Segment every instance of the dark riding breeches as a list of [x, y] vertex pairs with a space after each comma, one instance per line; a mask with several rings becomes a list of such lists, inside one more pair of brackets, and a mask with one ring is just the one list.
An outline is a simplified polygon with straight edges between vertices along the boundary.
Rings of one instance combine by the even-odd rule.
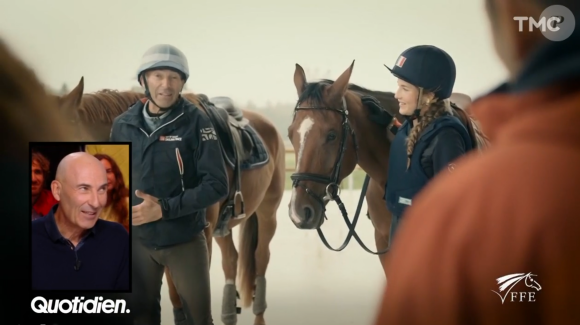
[[164, 271], [164, 266], [168, 267], [177, 291], [183, 303], [184, 311], [189, 319], [188, 323], [198, 325], [212, 325], [209, 268], [207, 245], [205, 236], [202, 230], [192, 241], [162, 249], [151, 249], [142, 245], [138, 239], [134, 239], [132, 249], [133, 253], [132, 276], [133, 285], [132, 290], [133, 312], [135, 325], [161, 325], [161, 308], [160, 304], [161, 296], [161, 289]]

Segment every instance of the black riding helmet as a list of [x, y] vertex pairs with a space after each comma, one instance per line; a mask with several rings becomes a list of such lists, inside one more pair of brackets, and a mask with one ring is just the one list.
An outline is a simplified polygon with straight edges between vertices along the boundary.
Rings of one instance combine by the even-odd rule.
[[[433, 92], [439, 100], [447, 99], [451, 96], [456, 77], [456, 67], [454, 61], [448, 53], [437, 47], [429, 45], [422, 45], [412, 47], [404, 51], [398, 58], [393, 68], [385, 67], [396, 77], [410, 83], [423, 90]], [[410, 118], [418, 118], [420, 111], [418, 107]]]

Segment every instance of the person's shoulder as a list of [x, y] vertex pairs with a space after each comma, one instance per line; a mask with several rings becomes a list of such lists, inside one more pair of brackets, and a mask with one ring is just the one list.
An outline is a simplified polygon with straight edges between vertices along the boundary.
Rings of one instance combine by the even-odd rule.
[[190, 100], [186, 98], [183, 98], [184, 103], [183, 108], [184, 106], [184, 113], [186, 113], [194, 122], [201, 121], [209, 121], [209, 117], [207, 113], [196, 104], [194, 103]]
[[47, 223], [49, 222], [49, 216], [44, 216], [39, 218], [32, 221], [31, 226], [31, 239], [32, 251], [37, 252], [43, 252], [50, 246], [51, 238], [49, 234], [48, 229]]
[[462, 131], [460, 126], [451, 125], [444, 126], [436, 131], [430, 139], [431, 145], [440, 144], [455, 144], [459, 142], [465, 144], [466, 141], [468, 141], [468, 134]]
[[462, 135], [459, 131], [455, 126], [443, 126], [439, 131], [436, 136], [440, 138], [455, 138], [462, 137]]
[[122, 121], [126, 120], [129, 116], [133, 116], [140, 113], [144, 105], [144, 103], [140, 100], [138, 100], [130, 105], [127, 110], [116, 116], [113, 120], [112, 125], [115, 126], [119, 124]]
[[129, 241], [129, 235], [123, 225], [117, 222], [110, 221], [101, 219], [97, 220], [97, 236], [102, 233], [106, 237], [110, 240]]
[[[529, 206], [531, 201], [538, 208], [536, 212], [547, 210], [560, 202], [569, 200], [576, 201], [571, 197], [564, 199], [571, 195], [573, 191], [563, 191], [562, 188], [573, 188], [575, 180], [569, 174], [580, 162], [580, 152], [572, 159], [564, 159], [565, 153], [555, 146], [535, 145], [527, 146], [513, 146], [492, 147], [483, 152], [471, 152], [458, 159], [449, 166], [448, 172], [443, 172], [431, 181], [419, 195], [416, 206], [411, 207], [423, 211], [431, 210], [430, 213], [446, 213], [449, 209], [470, 211], [480, 213], [485, 212], [496, 216], [514, 212], [506, 207]], [[496, 205], [497, 209], [485, 208], [482, 204]], [[436, 212], [433, 211], [433, 206], [437, 206]]]
[[46, 232], [46, 225], [48, 218], [47, 216], [44, 216], [37, 219], [33, 220], [32, 219], [31, 226], [32, 234], [35, 235], [41, 235]]
[[182, 98], [183, 102], [184, 111], [188, 113], [198, 113], [200, 109], [197, 105], [190, 100], [184, 97]]
[[458, 117], [451, 115], [443, 115], [443, 116], [436, 118], [433, 124], [435, 126], [440, 130], [439, 132], [446, 130], [452, 129], [456, 130], [456, 131], [465, 129], [466, 130], [465, 126]]

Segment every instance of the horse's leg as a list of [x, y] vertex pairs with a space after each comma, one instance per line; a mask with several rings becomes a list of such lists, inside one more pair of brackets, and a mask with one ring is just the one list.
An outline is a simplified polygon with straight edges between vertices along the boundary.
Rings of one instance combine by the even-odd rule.
[[[378, 251], [384, 250], [388, 247], [391, 223], [391, 215], [386, 207], [386, 203], [383, 199], [384, 193], [384, 189], [375, 181], [371, 179], [367, 190], [366, 197], [369, 214], [375, 230], [375, 239], [376, 247]], [[387, 253], [378, 255], [386, 277], [386, 272], [390, 256], [390, 254]]]
[[226, 283], [224, 287], [222, 301], [222, 307], [221, 320], [226, 325], [235, 325], [237, 322], [237, 317], [236, 302], [237, 298], [236, 281], [236, 275], [238, 260], [238, 253], [234, 244], [231, 231], [226, 237], [216, 237], [215, 239], [220, 249], [222, 256], [222, 266], [225, 277]]
[[270, 252], [269, 245], [276, 231], [277, 226], [276, 213], [278, 204], [274, 204], [274, 206], [268, 204], [264, 204], [257, 210], [258, 226], [258, 243], [254, 254], [255, 256], [256, 269], [255, 276], [255, 287], [253, 307], [253, 313], [256, 315], [254, 323], [256, 325], [266, 325], [264, 314], [267, 307], [266, 296], [266, 279], [265, 275], [270, 259]]
[[208, 250], [209, 261], [209, 265], [211, 268], [212, 253], [213, 235], [213, 231], [218, 219], [221, 202], [219, 202], [211, 206], [206, 209], [206, 221], [210, 224], [204, 231], [206, 238]]
[[[270, 259], [270, 251], [269, 246], [275, 234], [277, 226], [277, 212], [284, 194], [285, 176], [285, 156], [279, 157], [277, 166], [272, 177], [272, 181], [260, 205], [257, 210], [257, 221], [257, 242], [254, 250], [255, 272], [255, 283], [253, 307], [253, 313], [256, 315], [254, 325], [265, 325], [264, 313], [267, 307], [266, 296], [266, 279], [265, 275]], [[249, 254], [254, 245], [246, 246], [242, 240], [240, 247], [246, 247], [245, 251], [241, 248], [240, 251]], [[250, 227], [251, 220], [249, 220], [245, 226]], [[244, 272], [239, 272], [243, 281], [245, 279], [241, 276]], [[248, 232], [243, 233], [248, 235]], [[248, 281], [251, 278], [247, 277]]]
[[[179, 295], [172, 279], [169, 271], [166, 266], [165, 271], [169, 294], [170, 300], [173, 307], [174, 319], [175, 325], [183, 325], [187, 324], [185, 314], [183, 310], [183, 306]], [[209, 262], [211, 266], [212, 243], [213, 237], [213, 226], [216, 224], [217, 216], [219, 212], [219, 203], [217, 203], [207, 208], [206, 213], [206, 219], [210, 224], [210, 226], [204, 229], [204, 232], [206, 237], [208, 250]]]

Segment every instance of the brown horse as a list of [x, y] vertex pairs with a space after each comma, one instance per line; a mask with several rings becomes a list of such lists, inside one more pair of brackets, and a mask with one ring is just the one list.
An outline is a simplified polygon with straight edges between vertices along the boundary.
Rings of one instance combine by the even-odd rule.
[[[355, 61], [336, 81], [324, 80], [308, 84], [304, 71], [300, 65], [296, 65], [294, 81], [299, 98], [294, 114], [294, 118], [288, 129], [288, 135], [295, 150], [296, 160], [296, 172], [292, 175], [293, 183], [292, 197], [289, 206], [289, 215], [293, 223], [300, 229], [318, 229], [321, 239], [331, 250], [341, 251], [349, 241], [337, 249], [331, 248], [325, 240], [319, 228], [324, 222], [326, 203], [339, 198], [338, 186], [344, 178], [351, 174], [357, 164], [365, 171], [370, 178], [366, 195], [369, 216], [375, 229], [375, 242], [379, 255], [388, 250], [391, 216], [383, 199], [386, 182], [391, 141], [395, 136], [390, 130], [404, 119], [399, 113], [398, 101], [394, 97], [394, 93], [374, 91], [349, 83]], [[481, 134], [477, 129], [473, 129], [473, 122], [462, 109], [453, 105], [458, 116], [470, 130], [470, 133], [479, 139]], [[379, 257], [386, 275], [389, 254]], [[465, 98], [465, 94], [455, 93], [454, 98]], [[354, 226], [349, 225], [349, 230], [354, 231]], [[359, 241], [365, 250], [370, 251]]]
[[57, 110], [58, 104], [55, 99], [38, 79], [34, 72], [7, 47], [0, 37], [0, 111], [2, 124], [1, 133], [3, 138], [2, 145], [2, 157], [15, 157], [24, 158], [23, 162], [28, 166], [29, 152], [28, 148], [31, 141], [74, 141], [79, 139], [70, 137], [75, 129], [68, 124], [63, 122], [62, 118], [54, 114], [54, 110]]
[[[266, 308], [266, 282], [265, 275], [270, 256], [269, 245], [274, 235], [277, 226], [276, 213], [282, 199], [285, 185], [285, 150], [282, 137], [270, 121], [256, 112], [238, 109], [222, 97], [220, 102], [224, 107], [218, 109], [194, 94], [184, 94], [183, 97], [194, 103], [207, 113], [208, 109], [219, 112], [223, 109], [229, 113], [229, 120], [225, 123], [239, 126], [248, 123], [256, 133], [253, 140], [255, 149], [262, 143], [268, 159], [262, 159], [242, 168], [240, 185], [245, 215], [240, 213], [242, 204], [236, 199], [235, 209], [237, 217], [226, 222], [224, 228], [220, 228], [218, 222], [228, 203], [227, 199], [208, 208], [206, 217], [211, 226], [205, 229], [211, 258], [212, 237], [217, 242], [222, 254], [222, 267], [226, 278], [221, 317], [224, 325], [236, 324], [238, 309], [236, 305], [236, 284], [239, 284], [242, 306], [247, 309], [253, 303], [253, 311], [255, 315], [255, 324], [265, 324], [264, 315]], [[104, 90], [96, 93], [83, 95], [83, 79], [68, 95], [62, 97], [63, 102], [80, 104], [61, 108], [70, 111], [70, 116], [78, 116], [79, 126], [91, 132], [100, 140], [108, 140], [113, 119], [125, 111], [138, 100], [145, 98], [143, 93]], [[165, 271], [171, 300], [175, 309], [180, 309], [182, 305], [169, 272]], [[241, 224], [239, 257], [233, 241], [231, 229]], [[238, 141], [236, 146], [239, 155], [251, 156], [243, 142]], [[235, 184], [234, 169], [230, 163], [226, 163], [230, 184]], [[248, 133], [239, 133], [237, 128], [232, 128], [232, 137], [247, 138]], [[215, 128], [219, 131], [219, 122], [214, 119]]]

